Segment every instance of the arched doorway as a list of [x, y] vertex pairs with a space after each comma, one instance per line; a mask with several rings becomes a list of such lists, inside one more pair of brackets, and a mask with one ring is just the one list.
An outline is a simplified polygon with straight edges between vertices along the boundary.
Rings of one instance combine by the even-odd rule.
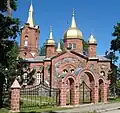
[[94, 93], [95, 79], [94, 80], [93, 74], [89, 71], [85, 71], [81, 73], [80, 73], [79, 77], [80, 75], [79, 80], [79, 103], [81, 104], [85, 103], [83, 104], [88, 103], [89, 103], [93, 102], [94, 96], [93, 97]]
[[99, 98], [99, 102], [102, 102], [103, 92], [103, 87], [104, 83], [102, 79], [99, 79], [99, 96], [98, 94]]
[[74, 103], [74, 95], [75, 97], [74, 92], [74, 80], [72, 78], [68, 78], [66, 81], [66, 105], [73, 105]]

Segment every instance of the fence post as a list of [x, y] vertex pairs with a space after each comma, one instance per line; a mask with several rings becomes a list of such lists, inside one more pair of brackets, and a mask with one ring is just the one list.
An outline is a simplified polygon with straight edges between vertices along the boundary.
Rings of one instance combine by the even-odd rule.
[[15, 80], [12, 85], [11, 88], [11, 105], [10, 103], [11, 110], [9, 111], [14, 112], [20, 112], [20, 91], [21, 87], [16, 79]]

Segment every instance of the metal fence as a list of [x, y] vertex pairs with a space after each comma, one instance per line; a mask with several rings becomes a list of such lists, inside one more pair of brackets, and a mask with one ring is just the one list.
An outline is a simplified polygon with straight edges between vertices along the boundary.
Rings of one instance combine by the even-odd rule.
[[5, 89], [4, 87], [3, 90], [3, 96], [2, 94], [3, 107], [7, 109], [10, 109], [10, 105], [11, 93], [10, 91]]
[[41, 84], [27, 88], [23, 88], [21, 89], [20, 108], [23, 109], [27, 108], [28, 109], [40, 108], [52, 106], [55, 106], [59, 104], [59, 90], [55, 88], [51, 88], [47, 86], [42, 83]]
[[91, 87], [90, 89], [84, 81], [83, 80], [82, 84], [79, 85], [79, 103], [81, 104], [84, 103], [82, 104], [87, 103], [91, 103]]

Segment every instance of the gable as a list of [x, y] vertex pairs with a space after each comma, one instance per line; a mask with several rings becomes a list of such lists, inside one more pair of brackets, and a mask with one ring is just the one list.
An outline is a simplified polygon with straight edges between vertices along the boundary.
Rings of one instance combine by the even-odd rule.
[[75, 52], [71, 51], [67, 51], [63, 53], [58, 55], [58, 56], [53, 57], [52, 59], [52, 63], [56, 65], [54, 66], [58, 66], [59, 64], [59, 66], [64, 64], [68, 65], [67, 64], [75, 65], [75, 67], [82, 66], [80, 67], [84, 67], [85, 66], [87, 61], [87, 57], [84, 56]]

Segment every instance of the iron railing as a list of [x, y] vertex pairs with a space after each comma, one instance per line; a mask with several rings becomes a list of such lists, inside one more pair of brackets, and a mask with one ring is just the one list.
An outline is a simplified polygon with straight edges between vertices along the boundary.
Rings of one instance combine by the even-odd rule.
[[40, 108], [50, 106], [55, 106], [59, 104], [59, 90], [55, 88], [51, 88], [47, 86], [42, 83], [41, 84], [34, 86], [32, 86], [28, 88], [23, 88], [21, 89], [20, 108], [22, 109], [26, 108], [29, 109]]

